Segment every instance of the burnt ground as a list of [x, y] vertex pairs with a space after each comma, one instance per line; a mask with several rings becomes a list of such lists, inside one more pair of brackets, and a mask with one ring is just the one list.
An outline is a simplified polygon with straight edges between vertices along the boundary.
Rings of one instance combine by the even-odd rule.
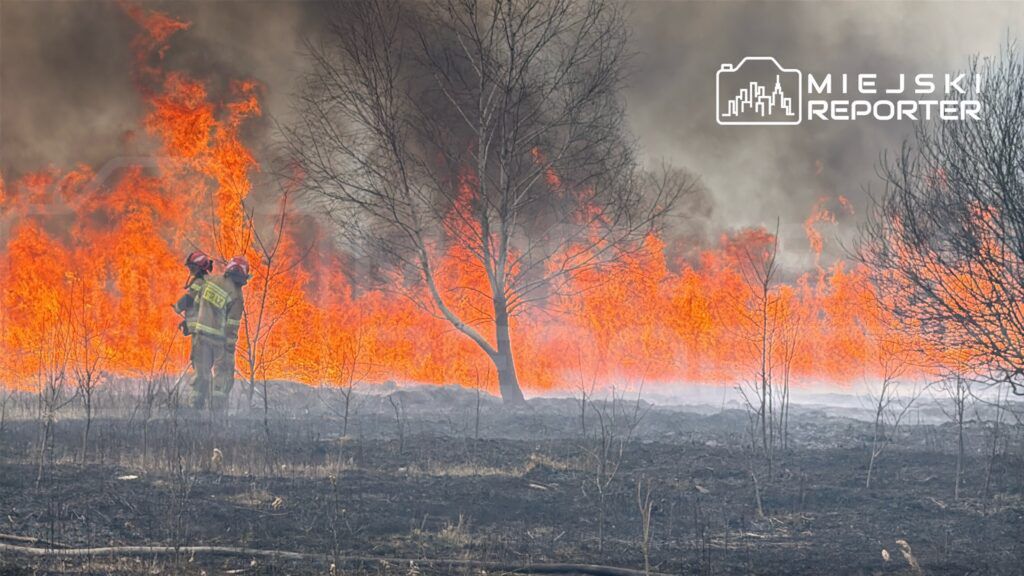
[[[162, 411], [147, 422], [138, 413], [103, 407], [92, 427], [89, 455], [81, 461], [81, 416], [70, 412], [56, 423], [53, 445], [39, 468], [39, 421], [29, 418], [31, 399], [22, 398], [22, 416], [8, 414], [0, 439], [0, 534], [34, 537], [73, 547], [120, 545], [219, 545], [307, 552], [323, 556], [323, 563], [204, 557], [33, 559], [0, 552], [0, 574], [75, 573], [163, 574], [327, 573], [338, 557], [465, 558], [525, 562], [580, 562], [642, 569], [644, 563], [637, 486], [650, 489], [653, 506], [649, 559], [653, 571], [678, 574], [915, 574], [895, 543], [906, 539], [923, 574], [1024, 574], [1024, 429], [1010, 421], [1001, 430], [992, 459], [992, 423], [973, 421], [967, 427], [967, 463], [961, 499], [954, 499], [955, 428], [920, 412], [881, 458], [871, 490], [864, 488], [871, 424], [811, 407], [794, 408], [788, 449], [778, 456], [770, 476], [764, 459], [750, 450], [746, 413], [734, 409], [642, 407], [643, 418], [633, 427], [634, 403], [622, 402], [602, 437], [597, 411], [589, 411], [584, 433], [576, 400], [540, 399], [521, 409], [509, 409], [486, 397], [477, 406], [475, 393], [448, 389], [398, 392], [395, 406], [381, 396], [358, 397], [345, 436], [335, 400], [295, 400], [304, 393], [282, 387], [280, 405], [264, 424], [261, 412], [238, 411], [225, 421], [186, 411]], [[337, 574], [451, 574], [454, 569], [376, 562], [346, 566], [339, 561]], [[757, 475], [764, 516], [758, 514], [753, 476]], [[608, 448], [601, 474], [601, 446]], [[605, 519], [601, 537], [601, 492]], [[606, 420], [614, 408], [603, 405]]]

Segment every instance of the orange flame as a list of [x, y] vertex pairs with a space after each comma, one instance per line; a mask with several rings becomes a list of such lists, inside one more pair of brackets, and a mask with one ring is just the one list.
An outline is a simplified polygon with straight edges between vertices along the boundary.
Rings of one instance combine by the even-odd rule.
[[[179, 374], [186, 364], [186, 341], [175, 331], [178, 320], [170, 311], [183, 282], [182, 255], [199, 246], [222, 258], [244, 252], [255, 266], [246, 301], [273, 322], [259, 325], [247, 316], [243, 330], [255, 336], [260, 355], [259, 378], [289, 379], [315, 385], [342, 385], [351, 380], [478, 384], [493, 388], [493, 374], [487, 357], [442, 319], [387, 290], [357, 290], [346, 276], [347, 258], [333, 250], [312, 221], [295, 217], [282, 224], [281, 259], [301, 259], [301, 266], [287, 269], [262, 257], [242, 206], [252, 189], [251, 174], [260, 167], [239, 134], [246, 121], [260, 115], [260, 85], [250, 81], [234, 82], [228, 102], [213, 102], [204, 82], [180, 71], [164, 71], [160, 66], [172, 36], [190, 24], [127, 4], [125, 10], [142, 29], [134, 44], [141, 93], [150, 107], [142, 125], [161, 147], [157, 171], [132, 166], [105, 180], [85, 165], [63, 175], [50, 171], [30, 174], [7, 186], [0, 179], [0, 237], [4, 257], [0, 262], [0, 343], [2, 382], [27, 389], [56, 370], [82, 361], [86, 347], [108, 375], [142, 378]], [[719, 245], [690, 262], [669, 259], [662, 239], [650, 236], [641, 250], [610, 271], [586, 271], [567, 279], [569, 295], [552, 297], [546, 306], [511, 320], [521, 381], [532, 390], [566, 388], [583, 376], [601, 379], [625, 378], [667, 382], [733, 383], [751, 377], [758, 353], [750, 312], [769, 304], [779, 333], [771, 342], [773, 354], [785, 352], [794, 381], [847, 383], [877, 372], [882, 315], [866, 270], [838, 263], [812, 276], [807, 274], [773, 286], [770, 304], [758, 303], [741, 273], [744, 255], [764, 252], [775, 239], [764, 229], [750, 229], [723, 236]], [[488, 290], [484, 271], [463, 247], [444, 247], [439, 286], [462, 316], [486, 327]], [[804, 224], [818, 263], [823, 242], [815, 224], [836, 221], [822, 199]], [[471, 175], [463, 177], [462, 197], [451, 210], [450, 225], [460, 227], [459, 213], [471, 210], [475, 184]], [[559, 175], [547, 170], [546, 179], [551, 188], [561, 188]], [[317, 236], [313, 251], [298, 239]]]
[[[830, 210], [825, 206], [833, 199], [828, 196], [821, 196], [813, 207], [811, 213], [804, 222], [804, 230], [810, 244], [815, 260], [815, 266], [819, 266], [824, 244], [824, 237], [817, 227], [819, 223], [837, 224], [836, 213]], [[839, 195], [835, 200], [843, 213], [853, 215], [852, 205], [846, 197]]]

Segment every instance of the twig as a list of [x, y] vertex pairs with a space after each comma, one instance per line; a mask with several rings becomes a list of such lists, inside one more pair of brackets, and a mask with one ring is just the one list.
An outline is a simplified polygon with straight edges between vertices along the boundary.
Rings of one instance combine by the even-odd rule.
[[755, 493], [755, 498], [757, 509], [757, 514], [759, 518], [763, 518], [765, 515], [764, 513], [760, 487], [757, 476], [752, 467], [750, 471], [752, 476]]

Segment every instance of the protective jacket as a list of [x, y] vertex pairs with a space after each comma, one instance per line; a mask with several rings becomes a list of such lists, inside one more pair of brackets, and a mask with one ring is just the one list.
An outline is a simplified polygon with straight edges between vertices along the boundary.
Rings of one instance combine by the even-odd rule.
[[241, 288], [229, 279], [223, 280], [230, 288], [232, 296], [227, 312], [225, 327], [225, 333], [226, 343], [229, 350], [233, 351], [238, 339], [238, 334], [241, 322], [244, 312], [244, 298]]
[[192, 279], [189, 283], [186, 289], [186, 293], [174, 304], [174, 310], [178, 313], [184, 315], [185, 335], [196, 334], [196, 322], [198, 310], [198, 302], [206, 282], [206, 277], [199, 276]]
[[218, 275], [206, 279], [197, 300], [194, 327], [189, 326], [193, 333], [211, 339], [224, 342], [231, 347], [236, 342], [244, 305], [241, 290], [230, 280]]
[[213, 369], [214, 373], [212, 395], [212, 407], [216, 410], [226, 410], [234, 383], [235, 375], [235, 351], [239, 328], [244, 309], [244, 303], [240, 287], [229, 276], [224, 279], [225, 283], [232, 291], [232, 297], [227, 308], [225, 324], [225, 339], [220, 353], [216, 358]]

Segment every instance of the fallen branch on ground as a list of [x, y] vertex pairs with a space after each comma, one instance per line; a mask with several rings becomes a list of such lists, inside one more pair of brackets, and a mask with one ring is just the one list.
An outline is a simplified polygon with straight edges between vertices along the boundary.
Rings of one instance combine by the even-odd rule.
[[44, 546], [48, 548], [69, 548], [66, 545], [45, 540], [40, 538], [16, 535], [8, 534], [0, 534], [0, 541], [4, 540], [14, 542], [35, 546]]
[[[645, 571], [598, 565], [552, 563], [514, 564], [505, 562], [450, 559], [424, 559], [350, 556], [332, 558], [326, 555], [287, 551], [215, 546], [122, 546], [87, 548], [72, 548], [52, 549], [13, 545], [0, 543], [0, 553], [49, 558], [55, 557], [64, 558], [102, 556], [169, 556], [173, 555], [206, 556], [234, 556], [310, 562], [325, 564], [367, 564], [385, 562], [395, 564], [407, 564], [412, 563], [422, 566], [441, 566], [471, 568], [481, 568], [495, 571], [525, 574], [584, 574], [594, 576], [646, 576]], [[649, 576], [669, 576], [652, 572]]]

